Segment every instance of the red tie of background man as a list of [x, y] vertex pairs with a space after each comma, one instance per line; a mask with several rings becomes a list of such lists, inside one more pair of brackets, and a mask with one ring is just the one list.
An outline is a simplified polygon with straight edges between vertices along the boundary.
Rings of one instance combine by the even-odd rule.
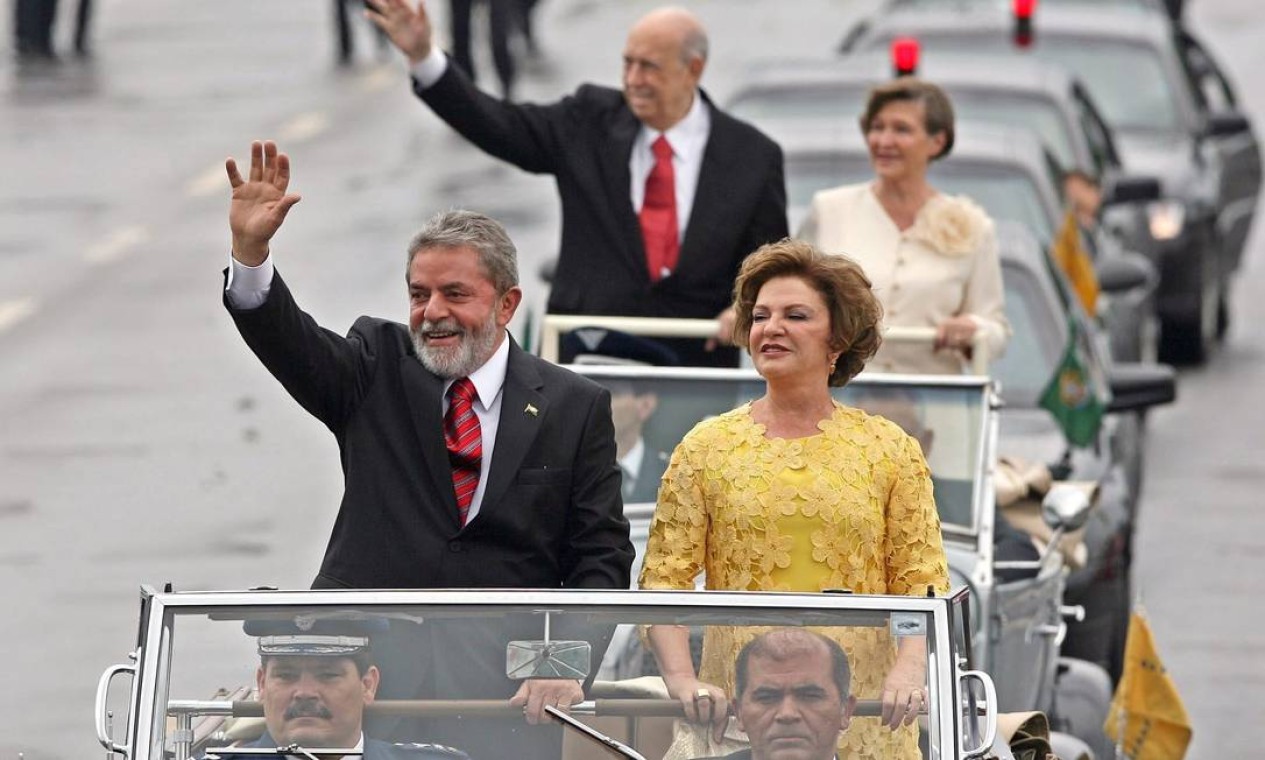
[[448, 392], [449, 406], [444, 418], [444, 435], [449, 458], [461, 527], [466, 524], [470, 506], [479, 481], [482, 451], [480, 422], [471, 405], [476, 392], [470, 380], [463, 377], [453, 383]]
[[661, 135], [651, 146], [656, 160], [646, 182], [643, 204], [639, 217], [644, 241], [648, 268], [652, 282], [660, 280], [666, 271], [670, 273], [676, 267], [679, 251], [679, 232], [676, 206], [674, 169], [672, 163], [672, 149], [665, 137]]

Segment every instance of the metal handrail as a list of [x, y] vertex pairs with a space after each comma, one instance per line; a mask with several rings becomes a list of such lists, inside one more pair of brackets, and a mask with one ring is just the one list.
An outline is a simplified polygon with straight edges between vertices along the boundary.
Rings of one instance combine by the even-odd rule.
[[[546, 314], [542, 321], [540, 357], [557, 364], [562, 333], [587, 327], [616, 330], [643, 337], [704, 338], [714, 337], [719, 332], [719, 321], [715, 319], [697, 319]], [[886, 327], [883, 332], [884, 340], [899, 343], [932, 343], [936, 335], [936, 327]], [[973, 338], [971, 365], [972, 374], [987, 375], [991, 358], [982, 331], [977, 330]]]
[[[522, 717], [522, 706], [512, 706], [508, 700], [376, 700], [365, 706], [365, 714], [381, 716], [441, 717], [472, 716], [494, 718]], [[583, 716], [659, 717], [684, 718], [683, 706], [679, 701], [670, 699], [650, 699], [616, 698], [588, 700], [573, 704], [570, 709], [571, 714]], [[211, 715], [238, 717], [260, 717], [264, 715], [262, 702], [253, 701], [200, 700], [173, 700], [168, 703], [168, 714], [174, 716]], [[853, 715], [867, 717], [881, 716], [882, 710], [881, 699], [859, 700]]]

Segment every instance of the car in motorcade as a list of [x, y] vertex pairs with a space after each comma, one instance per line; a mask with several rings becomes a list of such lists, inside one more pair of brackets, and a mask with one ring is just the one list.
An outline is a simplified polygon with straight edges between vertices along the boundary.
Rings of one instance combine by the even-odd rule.
[[[1008, 125], [1035, 131], [1063, 170], [1079, 170], [1103, 184], [1110, 195], [1114, 182], [1135, 180], [1125, 174], [1109, 128], [1083, 85], [1061, 67], [1035, 60], [1002, 58], [979, 54], [938, 53], [920, 56], [910, 63], [911, 73], [939, 85], [950, 96], [957, 120]], [[753, 67], [727, 102], [726, 111], [756, 125], [775, 139], [808, 123], [839, 125], [856, 131], [870, 89], [893, 78], [895, 56], [869, 51], [830, 60], [776, 61]]]
[[[1039, 245], [1023, 227], [1002, 224], [998, 226], [1006, 315], [1014, 333], [1005, 353], [994, 360], [990, 371], [999, 382], [1005, 407], [1001, 415], [1000, 449], [1005, 455], [1048, 464], [1061, 477], [1098, 485], [1099, 507], [1086, 529], [1089, 562], [1069, 575], [1067, 600], [1085, 607], [1086, 619], [1071, 625], [1064, 649], [1069, 655], [1102, 665], [1117, 681], [1123, 665], [1123, 651], [1131, 600], [1132, 546], [1141, 510], [1141, 489], [1146, 439], [1144, 417], [1152, 407], [1170, 403], [1177, 397], [1174, 369], [1164, 364], [1113, 362], [1095, 335], [1098, 326], [1084, 311], [1062, 274], [1050, 266]], [[1052, 387], [1060, 398], [1071, 395], [1081, 407], [1101, 411], [1100, 422], [1075, 446], [1048, 406]], [[1069, 376], [1069, 356], [1075, 359]]]
[[[1047, 551], [1039, 560], [1007, 563], [999, 558], [998, 543], [1029, 540], [1008, 529], [998, 511], [991, 476], [997, 466], [1000, 402], [995, 383], [984, 375], [947, 376], [863, 374], [833, 394], [842, 403], [890, 418], [919, 442], [928, 461], [953, 587], [969, 587], [972, 663], [993, 676], [1002, 712], [1042, 710], [1054, 726], [1070, 732], [1063, 746], [1081, 741], [1101, 752], [1106, 742], [1100, 730], [1109, 697], [1109, 676], [1097, 666], [1060, 656], [1060, 647], [1069, 628], [1064, 616], [1076, 613], [1063, 603], [1066, 569], [1060, 553]], [[610, 390], [618, 441], [639, 441], [651, 461], [664, 461], [676, 444], [697, 422], [733, 408], [763, 394], [763, 381], [754, 371], [582, 365], [572, 367]], [[644, 674], [648, 656], [635, 633], [625, 630], [616, 636], [617, 664], [610, 675], [629, 678]], [[624, 501], [636, 554], [634, 574], [638, 576], [656, 503], [644, 499]], [[1053, 515], [1065, 531], [1079, 528], [1092, 518], [1090, 492], [1083, 491], [1083, 503], [1067, 513]], [[640, 417], [622, 412], [633, 406], [654, 411]], [[1095, 695], [1097, 699], [1084, 704], [1073, 695]]]
[[[1002, 222], [998, 229], [1007, 315], [1014, 333], [1005, 354], [992, 362], [991, 375], [998, 380], [1003, 407], [996, 453], [1048, 465], [1058, 478], [1094, 484], [1099, 504], [1085, 527], [1086, 562], [1068, 575], [1067, 600], [1085, 607], [1085, 619], [1069, 624], [1065, 648], [1069, 655], [1103, 666], [1116, 679], [1120, 671], [1130, 599], [1129, 574], [1145, 440], [1141, 417], [1151, 407], [1173, 401], [1176, 391], [1174, 373], [1167, 365], [1111, 362], [1096, 339], [1097, 327], [1080, 308], [1060, 275], [1050, 266], [1038, 242], [1023, 226]], [[639, 416], [621, 411], [628, 405], [651, 410], [662, 428], [645, 446], [650, 461], [663, 466], [676, 443], [696, 422], [759, 396], [763, 383], [752, 370], [715, 370], [649, 367], [627, 368], [575, 366], [576, 370], [608, 386], [617, 416], [644, 425]], [[1079, 400], [1100, 404], [1104, 414], [1087, 445], [1071, 446], [1052, 414], [1040, 403], [1045, 390], [1057, 376], [1062, 391], [1063, 362], [1070, 346], [1084, 369]], [[928, 459], [939, 486], [937, 498], [943, 524], [953, 525], [974, 514], [974, 507], [958, 512], [951, 491], [971, 476], [972, 469], [938, 470], [938, 452]], [[625, 504], [640, 562], [654, 507], [650, 502]], [[587, 318], [593, 325], [638, 332], [642, 321], [622, 318]], [[844, 402], [878, 380], [876, 375], [863, 373], [838, 394]], [[938, 443], [936, 451], [963, 457], [976, 443], [954, 439]], [[714, 334], [714, 324], [703, 319], [698, 335]], [[723, 381], [740, 385], [731, 391], [715, 386]], [[979, 487], [973, 485], [964, 498], [971, 499]], [[636, 401], [647, 394], [654, 396], [652, 402]]]
[[[1026, 129], [970, 122], [959, 123], [954, 150], [949, 156], [930, 165], [929, 179], [940, 191], [971, 197], [997, 221], [1012, 221], [1027, 228], [1048, 251], [1063, 220], [1058, 163], [1044, 145]], [[1157, 334], [1154, 305], [1157, 276], [1151, 263], [1140, 254], [1124, 250], [1119, 241], [1099, 230], [1095, 234], [1098, 256], [1095, 265], [1103, 295], [1098, 306], [1112, 358], [1122, 361], [1151, 361], [1155, 358]], [[783, 133], [784, 156], [791, 230], [798, 229], [807, 214], [814, 193], [831, 187], [867, 181], [873, 176], [864, 139], [857, 130], [815, 128]], [[1131, 202], [1131, 197], [1106, 197], [1107, 204]]]
[[[1048, 4], [1029, 16], [1014, 12], [1008, 4], [981, 0], [896, 0], [854, 25], [840, 47], [846, 52], [886, 49], [896, 37], [914, 37], [927, 55], [944, 51], [972, 51], [1040, 59], [1066, 67], [1085, 84], [1112, 131], [1127, 171], [1160, 179], [1163, 197], [1149, 206], [1144, 225], [1151, 244], [1142, 249], [1160, 270], [1158, 309], [1164, 358], [1175, 361], [1202, 362], [1230, 324], [1230, 288], [1241, 261], [1261, 182], [1261, 155], [1248, 118], [1240, 109], [1232, 83], [1210, 53], [1187, 29], [1153, 8], [1122, 4]], [[1108, 218], [1108, 224], [1128, 226], [1133, 220]], [[1130, 240], [1147, 239], [1140, 230], [1128, 236]], [[1034, 3], [1015, 2], [1029, 12]]]
[[[586, 680], [586, 699], [565, 713], [546, 707], [558, 726], [530, 729], [561, 732], [562, 760], [662, 757], [682, 708], [655, 679], [612, 681], [595, 679], [610, 630], [617, 626], [682, 625], [732, 630], [736, 628], [812, 630], [842, 643], [858, 637], [915, 643], [926, 658], [928, 705], [918, 721], [926, 758], [1013, 757], [996, 743], [997, 701], [991, 677], [969, 667], [970, 645], [961, 635], [969, 615], [969, 591], [960, 588], [947, 597], [899, 597], [835, 594], [654, 592], [577, 590], [163, 591], [142, 587], [137, 641], [124, 660], [107, 668], [98, 682], [95, 720], [98, 739], [110, 756], [128, 760], [274, 757], [305, 758], [368, 754], [371, 740], [394, 743], [378, 756], [462, 759], [462, 739], [483, 732], [491, 723], [524, 720], [522, 710], [507, 701], [524, 678], [570, 678]], [[245, 632], [294, 627], [295, 634], [269, 636], [267, 657], [323, 645], [346, 650], [368, 644], [380, 679], [375, 698], [364, 707], [366, 747], [277, 746], [264, 738], [264, 706], [255, 687], [262, 643]], [[452, 685], [421, 679], [410, 661], [443, 656], [458, 676]], [[861, 693], [849, 730], [879, 720], [881, 704]], [[459, 675], [483, 671], [478, 692], [505, 697], [472, 699], [458, 691], [470, 687]], [[464, 631], [478, 631], [473, 642], [436, 651], [432, 633], [446, 640]], [[500, 756], [528, 760], [559, 760], [515, 745]], [[433, 746], [431, 730], [444, 726], [447, 748]], [[349, 628], [367, 632], [332, 641], [329, 631]], [[404, 644], [382, 647], [374, 643], [385, 637]], [[483, 667], [487, 663], [505, 666], [495, 674]], [[854, 672], [868, 663], [850, 662]]]

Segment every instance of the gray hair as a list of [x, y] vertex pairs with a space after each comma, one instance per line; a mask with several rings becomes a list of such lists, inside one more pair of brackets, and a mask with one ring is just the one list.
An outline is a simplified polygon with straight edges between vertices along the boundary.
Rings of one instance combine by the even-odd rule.
[[681, 55], [683, 63], [687, 64], [696, 57], [706, 62], [709, 54], [709, 42], [706, 34], [702, 27], [698, 26], [689, 30], [684, 37], [681, 49]]
[[455, 209], [439, 213], [430, 218], [409, 243], [407, 265], [411, 265], [416, 254], [423, 249], [436, 248], [471, 248], [478, 254], [481, 267], [485, 275], [499, 294], [503, 294], [519, 284], [516, 250], [503, 225], [486, 215], [466, 210]]

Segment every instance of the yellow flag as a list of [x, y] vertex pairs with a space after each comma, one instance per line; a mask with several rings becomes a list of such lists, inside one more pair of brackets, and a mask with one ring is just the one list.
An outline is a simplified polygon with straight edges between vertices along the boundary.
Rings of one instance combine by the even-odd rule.
[[[1184, 757], [1192, 735], [1188, 717], [1175, 685], [1160, 661], [1151, 630], [1142, 614], [1135, 610], [1129, 623], [1122, 676], [1116, 690], [1104, 727], [1106, 735], [1122, 747], [1125, 755], [1132, 760], [1180, 760]], [[1124, 731], [1123, 742], [1118, 736], [1123, 722]]]
[[1099, 285], [1092, 261], [1083, 244], [1079, 226], [1072, 211], [1068, 209], [1056, 238], [1053, 243], [1051, 253], [1055, 262], [1067, 277], [1086, 311], [1092, 318], [1096, 313], [1096, 303], [1099, 293]]

